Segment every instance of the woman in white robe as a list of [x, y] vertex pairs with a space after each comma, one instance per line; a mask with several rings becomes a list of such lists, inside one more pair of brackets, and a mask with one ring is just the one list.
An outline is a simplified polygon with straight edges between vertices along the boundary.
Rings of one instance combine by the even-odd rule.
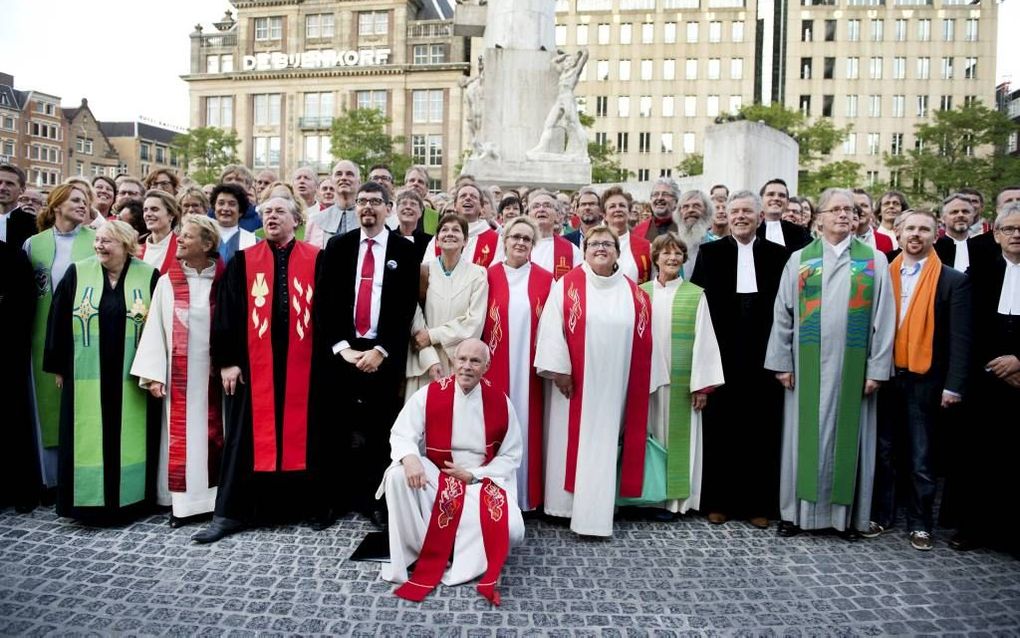
[[[661, 504], [661, 508], [673, 514], [700, 509], [702, 469], [702, 413], [712, 389], [725, 383], [719, 347], [705, 295], [696, 285], [684, 281], [680, 274], [687, 257], [686, 248], [674, 235], [666, 234], [655, 239], [652, 245], [652, 257], [658, 272], [656, 279], [641, 286], [651, 295], [653, 348], [652, 359], [652, 393], [649, 406], [649, 434], [672, 454], [687, 454], [689, 494], [686, 498], [669, 499]], [[690, 379], [687, 387], [672, 387], [678, 380], [672, 377], [673, 341], [681, 336], [674, 333], [674, 314], [677, 310], [676, 296], [682, 288], [698, 297], [693, 324], [694, 334], [688, 337], [693, 341], [691, 352]], [[670, 404], [673, 390], [689, 394], [689, 449], [675, 451], [669, 448], [671, 415]]]
[[143, 205], [143, 220], [148, 233], [142, 245], [140, 257], [144, 262], [159, 270], [161, 275], [165, 275], [176, 259], [177, 245], [175, 232], [180, 216], [180, 208], [175, 198], [161, 190], [153, 189], [146, 193]]
[[[211, 298], [217, 270], [216, 251], [219, 241], [215, 222], [203, 216], [187, 215], [177, 245], [177, 256], [180, 260], [179, 270], [160, 277], [152, 298], [149, 319], [145, 326], [130, 373], [140, 378], [138, 383], [155, 397], [164, 399], [157, 483], [157, 503], [173, 508], [169, 522], [172, 528], [182, 525], [185, 519], [213, 512], [215, 506], [218, 459], [209, 457], [222, 453], [222, 421], [210, 415], [210, 362]], [[171, 458], [170, 422], [173, 399], [177, 390], [170, 382], [174, 376], [172, 355], [174, 343], [174, 324], [183, 320], [187, 324], [186, 421], [184, 442], [172, 441], [175, 448], [184, 450], [184, 491], [173, 491], [170, 486]], [[185, 312], [176, 304], [175, 286], [179, 287], [181, 271], [186, 282], [188, 305]], [[210, 431], [211, 419], [219, 428], [219, 437]]]
[[462, 258], [468, 232], [466, 220], [458, 214], [448, 213], [441, 217], [435, 239], [441, 247], [440, 258], [422, 264], [422, 284], [424, 300], [424, 311], [418, 307], [412, 326], [411, 348], [407, 362], [407, 383], [405, 396], [408, 400], [419, 388], [450, 372], [450, 353], [464, 339], [481, 336], [484, 319], [488, 288], [486, 269]]

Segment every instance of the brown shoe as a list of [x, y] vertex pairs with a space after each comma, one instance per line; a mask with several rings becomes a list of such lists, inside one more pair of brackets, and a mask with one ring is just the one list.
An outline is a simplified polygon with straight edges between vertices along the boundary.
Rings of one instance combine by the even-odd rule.
[[718, 525], [727, 522], [728, 518], [726, 515], [718, 512], [712, 512], [708, 514], [707, 518], [710, 523]]
[[769, 520], [765, 517], [754, 517], [750, 518], [748, 522], [753, 526], [760, 529], [767, 529], [769, 526]]

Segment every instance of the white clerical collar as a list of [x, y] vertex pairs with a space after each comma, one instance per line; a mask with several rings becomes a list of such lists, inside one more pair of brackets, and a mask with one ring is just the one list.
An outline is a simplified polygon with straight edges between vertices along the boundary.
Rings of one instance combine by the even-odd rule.
[[678, 288], [682, 284], [684, 280], [682, 276], [675, 277], [677, 278], [668, 281], [664, 286], [659, 280], [657, 276], [654, 280], [654, 287], [660, 289], [667, 289]]
[[950, 237], [954, 242], [955, 246], [959, 247], [961, 245], [966, 245], [968, 238], [965, 238], [961, 240], [955, 239], [957, 238]]
[[610, 276], [603, 276], [596, 273], [587, 262], [583, 262], [582, 267], [585, 271], [589, 281], [597, 287], [604, 288], [610, 287], [616, 283], [618, 279], [623, 278], [622, 270], [618, 267]]
[[753, 250], [753, 247], [756, 237], [753, 237], [751, 241], [747, 242], [746, 244], [736, 239], [734, 239], [739, 251], [749, 251]]
[[851, 234], [835, 245], [831, 244], [823, 238], [823, 242], [834, 252], [837, 257], [841, 256], [847, 249], [853, 239], [853, 235]]
[[519, 267], [514, 267], [508, 263], [509, 261], [504, 260], [503, 264], [505, 269], [514, 272], [519, 272], [526, 271], [530, 270], [531, 262], [527, 261]]

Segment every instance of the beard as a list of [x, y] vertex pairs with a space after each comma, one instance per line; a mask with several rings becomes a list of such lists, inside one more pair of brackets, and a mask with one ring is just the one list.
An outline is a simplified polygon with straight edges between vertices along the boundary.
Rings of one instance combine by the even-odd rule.
[[702, 243], [706, 234], [711, 227], [711, 223], [709, 219], [703, 217], [691, 222], [684, 222], [680, 224], [677, 233], [680, 239], [687, 245], [689, 253]]

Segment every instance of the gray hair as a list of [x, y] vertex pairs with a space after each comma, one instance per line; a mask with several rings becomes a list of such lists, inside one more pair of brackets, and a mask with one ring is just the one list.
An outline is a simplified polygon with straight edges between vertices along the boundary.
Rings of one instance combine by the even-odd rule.
[[726, 211], [729, 212], [734, 202], [743, 199], [749, 199], [752, 201], [752, 205], [756, 213], [761, 213], [763, 206], [762, 199], [757, 193], [750, 190], [739, 190], [732, 193], [727, 200]]
[[665, 185], [669, 187], [674, 198], [679, 202], [681, 195], [681, 191], [679, 186], [676, 181], [669, 177], [660, 177], [653, 182], [652, 189], [660, 185]]
[[[288, 209], [295, 221], [296, 225], [301, 225], [304, 221], [303, 212], [294, 199], [282, 196], [275, 196], [266, 200], [262, 205], [264, 207], [268, 207], [271, 202], [275, 200], [279, 200], [285, 203], [287, 209]], [[262, 211], [259, 211], [261, 218]]]
[[714, 206], [709, 196], [699, 189], [693, 189], [683, 193], [681, 197], [678, 200], [678, 204], [682, 204], [683, 202], [688, 201], [697, 197], [702, 201], [705, 213], [705, 214], [709, 214], [714, 210]]
[[965, 197], [963, 193], [957, 192], [949, 195], [942, 201], [939, 207], [940, 215], [944, 213], [944, 208], [954, 201], [960, 201], [966, 204], [971, 210], [972, 215], [975, 211], [972, 202]]
[[828, 207], [830, 200], [836, 196], [841, 195], [845, 197], [852, 207], [855, 202], [852, 191], [845, 188], [831, 187], [824, 190], [819, 197], [817, 208], [819, 212], [821, 212]]
[[1020, 202], [1011, 202], [1005, 206], [997, 215], [994, 222], [994, 229], [998, 230], [1007, 218], [1017, 215], [1020, 215]]

